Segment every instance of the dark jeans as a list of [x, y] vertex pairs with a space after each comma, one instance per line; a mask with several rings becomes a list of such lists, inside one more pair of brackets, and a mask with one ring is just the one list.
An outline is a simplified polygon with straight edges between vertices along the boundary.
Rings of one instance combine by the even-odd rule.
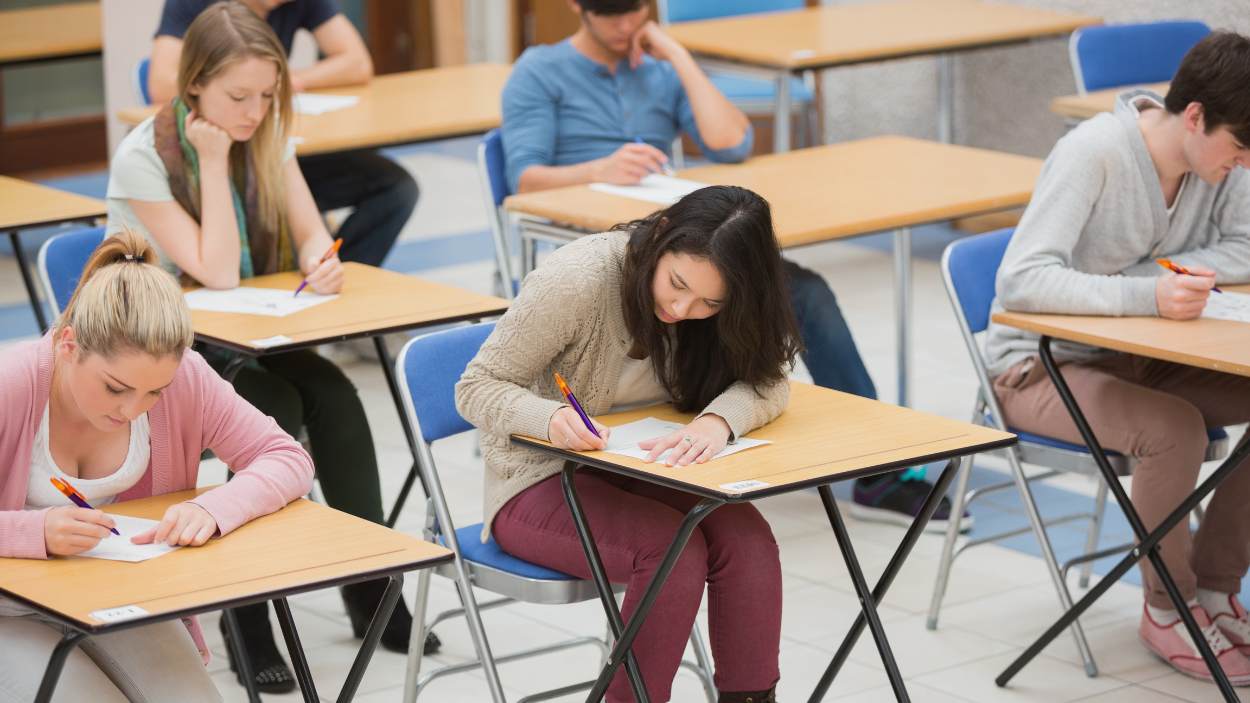
[[412, 176], [399, 165], [374, 151], [363, 150], [299, 157], [299, 165], [319, 210], [324, 211], [347, 207], [355, 209], [342, 224], [337, 235], [344, 240], [339, 256], [342, 260], [380, 266], [391, 249], [414, 209], [418, 198], [418, 187]]
[[801, 338], [805, 348], [802, 357], [816, 385], [869, 398], [876, 399], [876, 391], [832, 290], [820, 275], [788, 260], [783, 260], [787, 276], [792, 307], [798, 322]]

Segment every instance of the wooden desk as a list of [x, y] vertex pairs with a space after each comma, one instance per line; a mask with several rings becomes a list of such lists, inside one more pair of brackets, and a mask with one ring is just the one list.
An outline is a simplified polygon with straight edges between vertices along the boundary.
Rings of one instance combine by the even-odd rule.
[[[507, 65], [483, 63], [421, 70], [378, 76], [365, 85], [312, 91], [319, 94], [359, 96], [356, 106], [318, 115], [296, 115], [297, 154], [306, 155], [436, 140], [481, 133], [496, 127], [501, 123], [501, 92], [511, 70]], [[132, 126], [155, 114], [157, 106], [127, 108], [118, 112], [120, 121]]]
[[[1038, 353], [1052, 383], [1133, 531], [1137, 545], [995, 679], [1002, 688], [1061, 632], [1067, 629], [1116, 582], [1143, 558], [1148, 559], [1171, 596], [1191, 638], [1198, 646], [1224, 700], [1233, 703], [1240, 700], [1207, 643], [1157, 549], [1160, 539], [1183, 521], [1187, 529], [1190, 513], [1250, 456], [1250, 443], [1239, 443], [1216, 470], [1151, 531], [1146, 528], [1052, 356], [1051, 341], [1055, 338], [1242, 376], [1250, 376], [1250, 351], [1246, 350], [1250, 325], [1241, 322], [1207, 319], [1176, 321], [1153, 317], [1074, 316], [1001, 312], [993, 314], [993, 322], [1040, 334]], [[1222, 287], [1229, 291], [1250, 293], [1250, 285]]]
[[[672, 468], [603, 452], [582, 453], [559, 449], [542, 440], [516, 436], [512, 440], [567, 459], [562, 477], [566, 496], [617, 641], [605, 667], [587, 700], [598, 700], [646, 617], [650, 598], [661, 588], [671, 568], [700, 520], [719, 506], [817, 486], [863, 609], [810, 699], [820, 700], [866, 623], [871, 629], [897, 697], [905, 701], [902, 679], [875, 610], [956, 472], [959, 457], [1014, 444], [1015, 435], [793, 381], [788, 407], [775, 421], [750, 433], [752, 438], [769, 439], [774, 442], [700, 465]], [[623, 628], [589, 529], [572, 478], [580, 464], [652, 482], [704, 497], [688, 514], [632, 619]], [[829, 486], [831, 482], [874, 475], [910, 466], [951, 459], [873, 590], [869, 590]], [[694, 416], [674, 412], [670, 406], [656, 406], [597, 418], [610, 426], [649, 416], [687, 423]]]
[[0, 11], [0, 66], [4, 66], [37, 61], [95, 55], [102, 51], [102, 30], [100, 6], [98, 2], [80, 2]]
[[775, 140], [778, 152], [789, 148], [790, 82], [791, 74], [859, 63], [934, 54], [939, 55], [939, 140], [952, 142], [953, 79], [950, 53], [1017, 43], [1044, 37], [1065, 35], [1078, 28], [1101, 23], [1098, 18], [1006, 4], [963, 0], [891, 0], [870, 3], [813, 7], [799, 10], [674, 24], [667, 31], [709, 67], [760, 75], [777, 81]]
[[[449, 550], [301, 498], [274, 514], [256, 519], [227, 536], [197, 548], [184, 548], [146, 562], [132, 563], [75, 557], [44, 560], [0, 559], [0, 592], [74, 629], [71, 646], [83, 637], [274, 599], [284, 602], [289, 595], [381, 577], [392, 576], [396, 597], [403, 572], [440, 564], [453, 559]], [[198, 491], [186, 491], [104, 507], [104, 511], [159, 520], [168, 506], [193, 497]], [[143, 610], [124, 620], [101, 619], [100, 612], [134, 605]], [[373, 647], [363, 645], [352, 672], [358, 684]], [[294, 665], [307, 669], [302, 650], [295, 646], [291, 652]], [[390, 608], [384, 613], [379, 625], [388, 619]]]
[[[1079, 95], [1070, 95], [1054, 98], [1050, 104], [1050, 111], [1071, 121], [1080, 121], [1094, 116], [1102, 112], [1110, 112], [1114, 107], [1115, 101], [1119, 94], [1128, 90], [1132, 90], [1136, 86], [1122, 86]], [[1163, 82], [1141, 86], [1137, 86], [1151, 91], [1161, 96], [1166, 96], [1169, 86], [1169, 82]]]
[[[353, 262], [344, 263], [345, 279], [342, 293], [338, 299], [285, 317], [274, 317], [192, 310], [192, 318], [197, 341], [237, 353], [222, 371], [222, 376], [231, 381], [249, 359], [265, 355], [310, 348], [328, 343], [366, 337], [372, 338], [414, 462], [387, 519], [387, 526], [393, 526], [412, 486], [419, 475], [416, 464], [417, 442], [405, 411], [392, 360], [381, 335], [501, 315], [507, 309], [508, 301]], [[246, 279], [242, 285], [295, 291], [302, 279], [299, 273], [289, 272]], [[272, 337], [283, 335], [286, 340], [274, 344]]]
[[[883, 136], [759, 157], [741, 164], [708, 166], [681, 171], [680, 177], [710, 184], [738, 185], [754, 190], [770, 202], [778, 239], [784, 248], [894, 230], [895, 284], [898, 347], [899, 403], [909, 402], [911, 227], [1027, 205], [1042, 163], [1039, 159], [897, 136]], [[585, 233], [608, 230], [614, 224], [641, 218], [662, 207], [653, 203], [597, 192], [584, 185], [510, 196], [503, 204], [521, 232], [523, 274], [533, 267], [537, 240], [563, 244]]]
[[22, 230], [35, 227], [56, 225], [75, 222], [90, 223], [106, 215], [106, 207], [103, 201], [5, 176], [0, 176], [0, 230], [8, 233], [33, 312], [41, 333], [48, 328], [47, 318], [40, 302], [28, 261], [22, 248], [19, 235]]

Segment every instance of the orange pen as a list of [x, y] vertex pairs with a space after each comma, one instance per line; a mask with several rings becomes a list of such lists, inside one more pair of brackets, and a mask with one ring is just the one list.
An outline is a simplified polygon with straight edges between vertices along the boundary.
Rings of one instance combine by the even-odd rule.
[[[1182, 275], [1196, 275], [1186, 268], [1177, 264], [1166, 258], [1157, 258], [1156, 263], [1174, 273]], [[1217, 293], [1221, 293], [1224, 292], [1217, 287], [1213, 286], [1211, 290]]]
[[[318, 265], [325, 262], [339, 251], [342, 244], [342, 238], [337, 238], [323, 256], [318, 263]], [[296, 296], [304, 289], [308, 281], [306, 276], [293, 295]]]
[[[85, 497], [75, 488], [67, 482], [57, 477], [50, 477], [50, 483], [79, 507], [87, 509], [94, 509], [85, 499]], [[115, 535], [121, 535], [114, 527], [109, 530]]]

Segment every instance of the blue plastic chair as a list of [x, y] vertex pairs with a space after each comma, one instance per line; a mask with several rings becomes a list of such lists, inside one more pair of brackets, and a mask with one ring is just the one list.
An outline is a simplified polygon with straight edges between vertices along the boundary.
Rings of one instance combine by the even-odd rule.
[[[657, 6], [660, 22], [664, 24], [802, 9], [805, 5], [805, 0], [658, 0]], [[727, 98], [745, 112], [764, 112], [772, 110], [776, 100], [776, 83], [772, 81], [719, 71], [708, 71], [709, 79]], [[802, 107], [809, 117], [805, 121], [809, 146], [817, 141], [818, 132], [813, 120], [815, 115], [814, 104], [815, 94], [812, 83], [796, 77], [791, 80], [790, 92], [793, 105]]]
[[44, 242], [39, 251], [37, 261], [38, 274], [43, 288], [44, 297], [52, 307], [54, 317], [58, 317], [68, 304], [77, 286], [83, 270], [92, 253], [104, 239], [105, 227], [92, 227], [55, 235]]
[[1156, 83], [1171, 80], [1188, 50], [1212, 31], [1210, 27], [1201, 21], [1167, 21], [1135, 24], [1113, 24], [1078, 29], [1070, 36], [1069, 55], [1077, 89], [1080, 94], [1108, 88]]
[[[979, 384], [972, 422], [1017, 434], [1018, 444], [1004, 450], [1013, 479], [968, 491], [971, 461], [961, 468], [927, 622], [928, 629], [935, 629], [953, 560], [970, 547], [1002, 540], [1032, 531], [1037, 539], [1060, 600], [1065, 610], [1072, 604], [1066, 585], [1066, 574], [1073, 565], [1081, 564], [1081, 587], [1087, 586], [1092, 560], [1130, 549], [1131, 544], [1097, 550], [1108, 491], [1086, 446], [1022, 431], [1006, 425], [993, 389], [977, 335], [985, 331], [989, 325], [998, 268], [1015, 229], [1007, 229], [954, 241], [944, 251], [941, 263], [944, 284]], [[954, 547], [964, 509], [977, 497], [1014, 487], [1018, 488], [1030, 526], [969, 539], [957, 551]], [[1093, 476], [1098, 483], [1092, 512], [1041, 519], [1029, 484], [1063, 473], [1080, 473]], [[1090, 520], [1084, 554], [1061, 565], [1056, 560], [1045, 529], [1050, 526], [1081, 520]], [[1221, 427], [1209, 429], [1208, 461], [1227, 453], [1228, 436]], [[1078, 622], [1072, 629], [1090, 676], [1098, 671]], [[1120, 475], [1128, 474], [1132, 466], [1128, 457], [1109, 451], [1110, 463]], [[1030, 475], [1023, 470], [1024, 463], [1044, 467], [1048, 470]]]
[[132, 74], [132, 84], [136, 97], [140, 100], [141, 104], [146, 106], [151, 104], [151, 100], [148, 85], [150, 62], [150, 57], [143, 57], [136, 66]]
[[[584, 580], [519, 559], [504, 552], [491, 537], [485, 544], [479, 539], [483, 523], [454, 527], [430, 446], [433, 442], [474, 429], [455, 408], [455, 385], [494, 327], [493, 321], [439, 331], [411, 339], [397, 356], [396, 371], [405, 406], [418, 443], [418, 468], [429, 491], [425, 532], [426, 541], [441, 543], [455, 552], [453, 563], [433, 569], [434, 573], [454, 580], [463, 607], [437, 615], [427, 626], [425, 619], [431, 570], [422, 570], [419, 575], [404, 701], [412, 703], [428, 683], [442, 676], [482, 668], [495, 703], [504, 701], [495, 664], [588, 644], [598, 646], [603, 657], [608, 653], [603, 639], [586, 636], [499, 657], [493, 656], [479, 611], [514, 601], [544, 604], [568, 604], [599, 598], [592, 581]], [[419, 678], [425, 630], [443, 620], [461, 615], [466, 616], [478, 659], [470, 663], [440, 668]], [[697, 628], [692, 633], [692, 643], [698, 664], [682, 663], [698, 675], [711, 702], [716, 699], [705, 647]], [[473, 592], [473, 586], [500, 595], [504, 598], [478, 606]], [[593, 680], [559, 689], [563, 695], [591, 687]], [[541, 693], [530, 698], [545, 698]]]
[[502, 209], [503, 202], [511, 193], [507, 184], [505, 154], [502, 142], [502, 132], [498, 129], [492, 129], [483, 136], [477, 151], [477, 163], [481, 191], [488, 214], [494, 246], [497, 271], [501, 290], [508, 299], [514, 298], [519, 283], [512, 272], [512, 262], [505, 216]]

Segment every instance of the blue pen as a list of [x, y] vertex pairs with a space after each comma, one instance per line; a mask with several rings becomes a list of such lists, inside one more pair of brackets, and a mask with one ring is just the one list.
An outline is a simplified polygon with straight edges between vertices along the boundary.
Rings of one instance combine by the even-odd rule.
[[[674, 176], [675, 172], [668, 163], [663, 163], [661, 167], [663, 174], [669, 176]], [[641, 137], [636, 136], [634, 139], [634, 143], [639, 144], [647, 144]]]

